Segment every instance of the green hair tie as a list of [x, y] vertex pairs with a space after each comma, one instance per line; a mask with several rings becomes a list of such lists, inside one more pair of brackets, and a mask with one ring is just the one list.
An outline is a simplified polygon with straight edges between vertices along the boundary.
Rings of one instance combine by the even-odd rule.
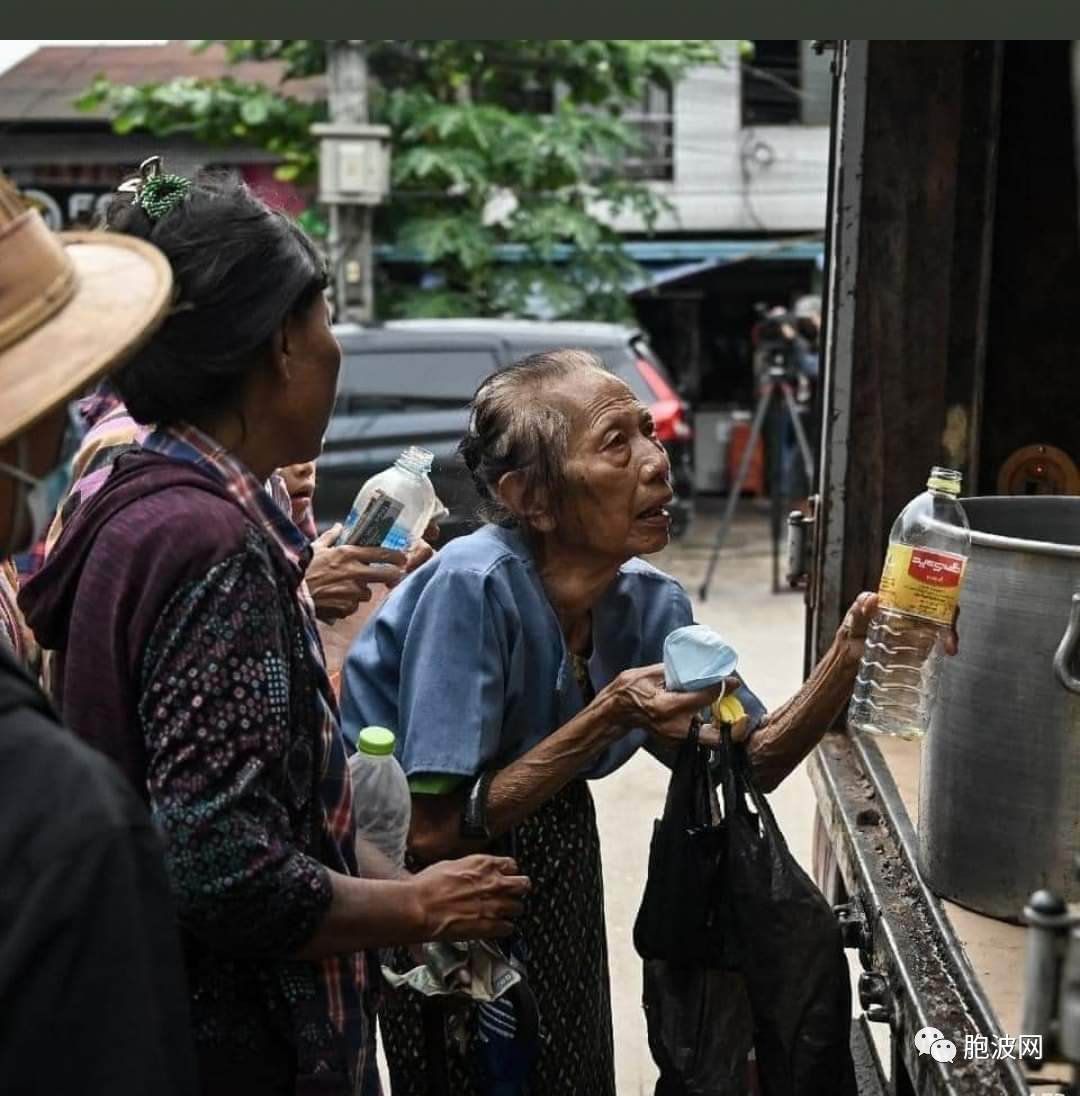
[[191, 182], [188, 178], [173, 174], [158, 174], [147, 178], [140, 188], [136, 204], [140, 206], [151, 220], [156, 222], [173, 210], [190, 190]]

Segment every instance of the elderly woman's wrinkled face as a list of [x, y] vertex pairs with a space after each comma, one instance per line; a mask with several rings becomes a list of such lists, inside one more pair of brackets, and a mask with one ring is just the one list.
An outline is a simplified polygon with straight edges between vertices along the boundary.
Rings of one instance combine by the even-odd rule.
[[666, 546], [669, 536], [669, 516], [665, 508], [673, 496], [670, 484], [670, 466], [666, 451], [657, 438], [651, 414], [624, 383], [615, 377], [595, 370], [552, 387], [550, 397], [569, 411], [572, 420], [566, 472], [566, 489], [553, 507], [556, 524], [555, 534], [563, 543], [619, 559], [655, 552]]

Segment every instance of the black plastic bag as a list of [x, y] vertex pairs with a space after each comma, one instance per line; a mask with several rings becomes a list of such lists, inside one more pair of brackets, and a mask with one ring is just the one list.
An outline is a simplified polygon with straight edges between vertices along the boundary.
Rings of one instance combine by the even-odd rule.
[[830, 904], [791, 854], [765, 796], [758, 790], [743, 746], [734, 746], [726, 729], [720, 758], [725, 807], [726, 863], [721, 888], [715, 892], [726, 926], [738, 944], [738, 965], [745, 978], [753, 1014], [755, 1051], [761, 1091], [767, 1096], [855, 1096], [857, 1089], [850, 1049], [851, 1009], [849, 973], [838, 923]]
[[744, 1096], [751, 1091], [749, 1056], [754, 1043], [753, 1018], [742, 974], [699, 966], [681, 967], [662, 960], [645, 960], [643, 1004], [646, 1015], [649, 1047], [660, 1074], [654, 1096]]
[[751, 1027], [760, 1091], [768, 1096], [855, 1096], [856, 1087], [849, 1043], [851, 1015], [848, 969], [834, 912], [791, 855], [766, 799], [756, 786], [743, 748], [734, 746], [726, 729], [719, 760], [724, 804], [723, 819], [702, 830], [702, 799], [715, 805], [706, 756], [693, 734], [681, 750], [671, 779], [664, 815], [654, 831], [645, 895], [635, 928], [635, 944], [646, 959], [645, 1002], [650, 1048], [662, 1074], [656, 1096], [728, 1096], [749, 1091], [745, 1072], [746, 1032]]
[[680, 749], [669, 784], [662, 818], [654, 824], [645, 890], [632, 933], [636, 952], [647, 960], [664, 960], [677, 965], [723, 967], [724, 932], [717, 919], [720, 910], [715, 898], [716, 881], [722, 873], [725, 850], [721, 811], [709, 769], [708, 752], [699, 746], [697, 721]]

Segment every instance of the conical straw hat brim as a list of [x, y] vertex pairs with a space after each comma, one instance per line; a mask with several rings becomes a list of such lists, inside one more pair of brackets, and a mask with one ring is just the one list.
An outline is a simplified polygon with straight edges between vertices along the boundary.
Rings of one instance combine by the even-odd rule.
[[20, 341], [0, 352], [0, 443], [16, 436], [59, 405], [73, 398], [139, 347], [164, 320], [171, 300], [172, 271], [163, 254], [147, 242], [119, 234], [102, 232], [58, 233], [77, 272], [79, 282], [70, 302]]

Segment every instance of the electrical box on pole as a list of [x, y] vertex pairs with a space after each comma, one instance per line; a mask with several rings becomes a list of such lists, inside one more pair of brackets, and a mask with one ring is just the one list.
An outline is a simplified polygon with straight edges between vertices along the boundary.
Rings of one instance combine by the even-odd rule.
[[384, 201], [389, 191], [390, 153], [390, 130], [388, 126], [329, 122], [312, 125], [312, 133], [320, 140], [319, 200], [326, 204], [374, 206]]
[[312, 125], [312, 133], [319, 141], [319, 200], [328, 207], [330, 224], [329, 247], [337, 319], [370, 324], [374, 317], [372, 230], [372, 208], [384, 201], [390, 189], [390, 127], [369, 124], [367, 110], [368, 77], [365, 44], [362, 40], [332, 40], [327, 42], [327, 67], [329, 87], [329, 122]]

